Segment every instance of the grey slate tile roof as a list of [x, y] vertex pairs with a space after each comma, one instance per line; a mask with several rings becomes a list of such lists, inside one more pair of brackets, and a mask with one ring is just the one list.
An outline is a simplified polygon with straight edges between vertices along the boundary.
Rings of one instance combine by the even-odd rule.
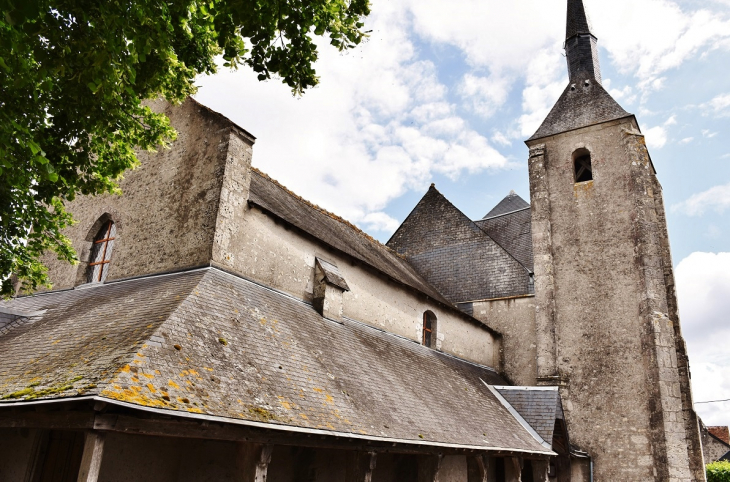
[[587, 87], [581, 82], [569, 84], [538, 130], [528, 141], [535, 140], [568, 131], [630, 116], [610, 95], [599, 82], [592, 79]]
[[566, 40], [576, 35], [592, 33], [592, 31], [589, 18], [584, 7], [582, 0], [568, 0], [567, 20], [566, 29]]
[[533, 249], [531, 229], [531, 211], [529, 205], [527, 207], [507, 214], [498, 215], [486, 218], [475, 222], [485, 232], [524, 266], [531, 271], [534, 271]]
[[545, 453], [545, 449], [518, 422], [483, 383], [503, 383], [495, 371], [451, 357], [412, 342], [347, 319], [342, 325], [324, 320], [310, 305], [265, 287], [210, 267], [203, 270], [111, 283], [94, 288], [60, 291], [10, 301], [10, 308], [25, 311], [49, 310], [39, 319], [0, 336], [0, 397], [15, 402], [30, 398], [70, 398], [83, 393], [169, 411], [170, 415], [183, 411], [227, 418], [409, 441], [443, 443]]
[[530, 207], [530, 204], [513, 191], [511, 191], [508, 195], [499, 202], [490, 212], [485, 215], [483, 219], [485, 219], [496, 216], [502, 215]]
[[555, 421], [562, 417], [562, 412], [559, 393], [556, 387], [524, 387], [496, 386], [497, 390], [546, 442], [552, 444]]
[[417, 271], [449, 299], [456, 303], [530, 294], [531, 288], [527, 269], [514, 257], [445, 198], [433, 185], [420, 201], [388, 242], [388, 246], [405, 256]]
[[418, 273], [407, 261], [348, 222], [308, 202], [285, 188], [258, 170], [252, 168], [252, 176], [249, 201], [336, 249], [359, 260], [405, 285], [415, 289], [445, 304], [452, 305], [448, 300], [424, 279]]

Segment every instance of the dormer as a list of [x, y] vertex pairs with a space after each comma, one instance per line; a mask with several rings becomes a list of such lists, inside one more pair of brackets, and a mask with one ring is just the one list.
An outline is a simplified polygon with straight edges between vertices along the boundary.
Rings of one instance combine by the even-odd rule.
[[342, 321], [343, 313], [343, 293], [350, 290], [348, 285], [339, 270], [337, 265], [320, 257], [316, 257], [315, 266], [313, 293], [313, 305], [318, 312], [325, 318], [338, 322]]

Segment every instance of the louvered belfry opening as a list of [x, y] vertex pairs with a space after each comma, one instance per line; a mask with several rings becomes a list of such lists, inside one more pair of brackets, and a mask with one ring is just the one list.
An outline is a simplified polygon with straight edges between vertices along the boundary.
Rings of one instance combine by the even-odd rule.
[[113, 221], [109, 220], [102, 227], [97, 234], [93, 242], [88, 272], [87, 282], [92, 283], [96, 283], [103, 282], [107, 277], [116, 234], [116, 227]]
[[432, 347], [432, 342], [436, 335], [436, 328], [437, 320], [435, 314], [430, 311], [426, 311], [423, 316], [423, 331], [422, 344], [427, 347]]
[[585, 182], [593, 180], [592, 164], [590, 152], [584, 149], [579, 149], [574, 155], [574, 164], [575, 182], [578, 183]]

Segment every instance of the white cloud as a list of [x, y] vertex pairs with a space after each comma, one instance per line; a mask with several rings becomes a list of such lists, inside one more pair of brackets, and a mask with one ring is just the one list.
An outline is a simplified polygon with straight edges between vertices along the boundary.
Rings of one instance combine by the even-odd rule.
[[616, 0], [609, 2], [594, 0], [586, 2], [586, 8], [593, 12], [593, 19], [601, 19], [594, 23], [594, 29], [602, 44], [608, 51], [615, 65], [625, 74], [635, 74], [642, 82], [643, 89], [657, 89], [662, 87], [662, 73], [677, 67], [700, 52], [713, 49], [724, 40], [730, 39], [730, 22], [728, 15], [705, 8], [694, 11], [684, 10], [676, 1], [666, 0], [645, 0], [638, 2], [631, 0]]
[[389, 234], [394, 232], [400, 226], [400, 222], [383, 212], [373, 212], [364, 216], [361, 223], [368, 230], [384, 232]]
[[673, 212], [681, 212], [690, 216], [698, 216], [703, 215], [706, 211], [711, 209], [720, 214], [730, 207], [730, 184], [715, 186], [705, 191], [693, 195], [685, 201], [676, 204], [671, 207]]
[[680, 144], [687, 144], [691, 143], [694, 139], [694, 137], [686, 137], [688, 138], [684, 138], [679, 141]]
[[[359, 48], [344, 55], [325, 45], [320, 49], [320, 59], [316, 65], [321, 85], [295, 100], [286, 88], [277, 81], [258, 83], [254, 74], [245, 69], [234, 73], [222, 72], [215, 76], [199, 79], [202, 86], [197, 98], [210, 107], [223, 113], [258, 137], [254, 150], [254, 164], [302, 196], [360, 225], [383, 232], [392, 229], [395, 221], [384, 217], [382, 210], [390, 201], [411, 189], [420, 189], [436, 172], [456, 180], [461, 174], [508, 168], [508, 161], [457, 112], [457, 107], [449, 98], [449, 87], [439, 80], [435, 63], [420, 58], [412, 36], [408, 2], [381, 1], [375, 2], [367, 27], [372, 30], [369, 40]], [[485, 108], [486, 98], [499, 82], [481, 85], [482, 80], [473, 75], [478, 107]], [[494, 98], [497, 106], [507, 94], [506, 87]]]
[[492, 137], [491, 140], [495, 143], [504, 146], [509, 146], [513, 143], [512, 142], [504, 133], [500, 132], [496, 132]]
[[703, 137], [708, 138], [714, 138], [716, 135], [717, 137], [718, 132], [713, 132], [709, 130], [702, 130], [702, 133]]
[[[709, 253], [695, 252], [680, 262], [675, 271], [677, 290], [683, 333], [688, 345], [692, 378], [693, 393], [695, 401], [730, 399], [730, 353], [727, 349], [727, 341], [730, 337], [730, 325], [728, 318], [730, 311], [730, 253]], [[730, 425], [729, 404], [699, 404], [695, 407], [705, 423]]]
[[644, 132], [647, 145], [652, 148], [658, 149], [663, 148], [667, 141], [667, 129], [663, 126], [657, 126], [648, 129]]
[[701, 106], [704, 110], [706, 114], [712, 114], [719, 117], [725, 117], [730, 116], [730, 94], [722, 94], [715, 97], [710, 101], [706, 103]]
[[476, 113], [484, 118], [490, 118], [507, 100], [510, 88], [510, 80], [506, 78], [501, 78], [494, 75], [487, 77], [482, 77], [467, 73], [463, 78], [458, 88], [459, 93], [467, 105]]

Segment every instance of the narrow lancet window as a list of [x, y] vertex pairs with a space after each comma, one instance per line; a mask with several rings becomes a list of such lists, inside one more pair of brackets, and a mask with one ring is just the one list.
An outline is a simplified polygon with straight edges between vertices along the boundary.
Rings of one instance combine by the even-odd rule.
[[436, 330], [437, 320], [435, 314], [430, 311], [426, 311], [423, 316], [422, 344], [427, 347], [432, 347], [432, 343], [435, 339], [436, 335]]
[[109, 220], [101, 227], [93, 242], [88, 270], [87, 282], [92, 283], [104, 282], [108, 274], [109, 265], [113, 249], [116, 232], [116, 227], [113, 221]]
[[591, 157], [590, 153], [586, 149], [581, 149], [574, 154], [574, 162], [575, 182], [577, 183], [589, 181], [593, 180]]

